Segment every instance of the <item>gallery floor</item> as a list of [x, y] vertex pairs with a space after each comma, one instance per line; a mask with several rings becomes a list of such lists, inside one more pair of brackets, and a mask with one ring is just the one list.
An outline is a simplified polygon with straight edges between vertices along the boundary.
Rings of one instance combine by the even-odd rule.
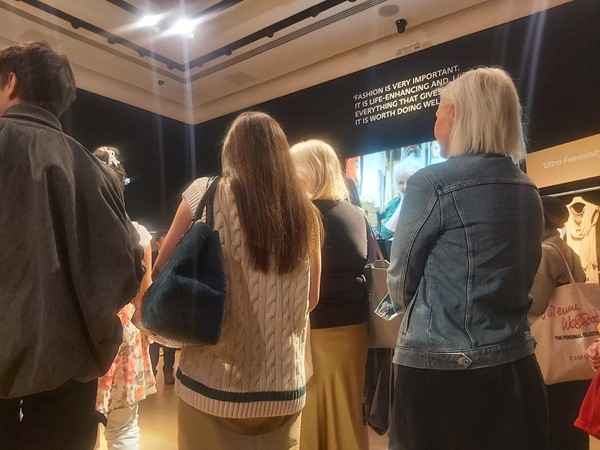
[[[159, 374], [157, 378], [158, 392], [140, 403], [140, 416], [139, 421], [141, 433], [141, 450], [177, 450], [177, 409], [178, 399], [174, 391], [174, 387], [164, 385], [161, 367], [159, 367]], [[378, 435], [369, 429], [369, 450], [387, 450], [387, 437]], [[590, 442], [590, 450], [600, 450], [600, 441], [591, 437]], [[107, 450], [106, 443], [101, 431], [99, 443], [99, 450]]]
[[[140, 450], [177, 450], [177, 409], [178, 399], [174, 391], [174, 386], [165, 386], [162, 373], [160, 366], [157, 378], [158, 392], [140, 403], [139, 421], [141, 436]], [[369, 435], [369, 450], [387, 450], [387, 437], [378, 435], [370, 430]], [[107, 450], [102, 430], [100, 431], [99, 450]]]

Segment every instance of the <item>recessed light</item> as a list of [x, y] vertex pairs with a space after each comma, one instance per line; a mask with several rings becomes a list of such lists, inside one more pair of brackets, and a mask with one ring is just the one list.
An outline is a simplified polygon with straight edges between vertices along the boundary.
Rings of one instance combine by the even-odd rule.
[[386, 5], [381, 7], [378, 12], [380, 16], [385, 17], [391, 17], [397, 15], [400, 10], [400, 9], [397, 5], [389, 4], [391, 5]]

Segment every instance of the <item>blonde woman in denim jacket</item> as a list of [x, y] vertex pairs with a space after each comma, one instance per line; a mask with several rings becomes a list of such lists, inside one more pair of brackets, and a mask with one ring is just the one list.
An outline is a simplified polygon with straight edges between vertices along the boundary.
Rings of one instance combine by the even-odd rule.
[[389, 290], [396, 310], [404, 313], [394, 357], [397, 368], [393, 417], [390, 433], [390, 450], [458, 449], [463, 450], [541, 450], [547, 448], [547, 417], [544, 385], [534, 353], [534, 342], [529, 331], [527, 313], [531, 303], [529, 293], [541, 256], [542, 211], [539, 194], [534, 184], [516, 165], [525, 155], [519, 99], [514, 84], [506, 72], [496, 68], [479, 68], [465, 73], [442, 89], [434, 132], [448, 161], [419, 170], [409, 180], [393, 243], [388, 279]]

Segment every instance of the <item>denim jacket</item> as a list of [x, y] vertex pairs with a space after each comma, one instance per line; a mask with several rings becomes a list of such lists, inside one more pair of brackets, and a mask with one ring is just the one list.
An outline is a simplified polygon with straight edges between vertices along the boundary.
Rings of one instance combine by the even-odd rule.
[[394, 363], [411, 367], [448, 370], [486, 367], [511, 362], [534, 353], [534, 342], [529, 330], [527, 315], [531, 302], [529, 294], [541, 256], [542, 208], [537, 186], [506, 156], [484, 154], [470, 154], [451, 158], [446, 162], [427, 167], [417, 172], [409, 179], [392, 246], [391, 265], [388, 271], [388, 285], [395, 311], [405, 312], [396, 345]]

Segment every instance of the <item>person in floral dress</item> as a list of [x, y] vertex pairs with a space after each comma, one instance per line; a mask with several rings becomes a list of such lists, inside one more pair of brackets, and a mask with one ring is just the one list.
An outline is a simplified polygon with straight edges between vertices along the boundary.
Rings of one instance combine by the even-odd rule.
[[[123, 328], [123, 340], [116, 357], [107, 373], [98, 379], [96, 409], [107, 417], [105, 436], [109, 450], [125, 449], [130, 450], [139, 450], [138, 402], [147, 396], [156, 392], [156, 383], [153, 372], [149, 352], [149, 343], [147, 337], [130, 321], [143, 295], [151, 283], [152, 262], [151, 251], [151, 235], [143, 225], [133, 222], [140, 237], [140, 244], [144, 249], [144, 263], [146, 270], [141, 287], [136, 297], [118, 312]], [[101, 147], [93, 153], [100, 159], [109, 165], [121, 178], [125, 180], [125, 172], [117, 158], [118, 150], [111, 147]]]

